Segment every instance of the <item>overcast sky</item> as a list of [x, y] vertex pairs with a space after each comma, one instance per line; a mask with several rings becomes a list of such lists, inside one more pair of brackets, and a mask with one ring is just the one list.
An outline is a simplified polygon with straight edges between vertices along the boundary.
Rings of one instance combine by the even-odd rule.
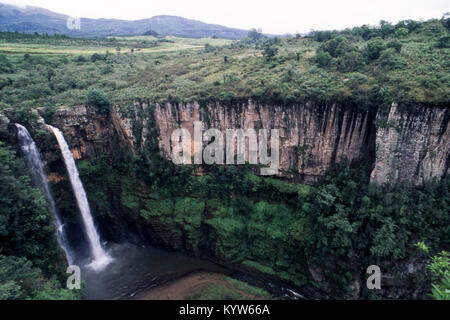
[[175, 15], [221, 25], [245, 29], [256, 28], [261, 28], [265, 33], [280, 34], [286, 33], [307, 32], [311, 30], [340, 29], [365, 24], [376, 24], [382, 19], [393, 22], [405, 19], [419, 19], [439, 18], [445, 13], [450, 11], [450, 0], [444, 0], [312, 0], [308, 1], [294, 0], [220, 0], [126, 0], [122, 1], [106, 0], [0, 0], [0, 2], [22, 5], [31, 5], [45, 8], [59, 13], [63, 13], [73, 17], [108, 18], [114, 18], [132, 20], [147, 18], [160, 14]]

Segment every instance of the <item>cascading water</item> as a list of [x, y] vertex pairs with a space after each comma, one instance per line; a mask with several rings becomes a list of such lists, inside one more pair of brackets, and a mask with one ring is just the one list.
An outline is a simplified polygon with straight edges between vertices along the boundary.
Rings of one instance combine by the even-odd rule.
[[64, 226], [61, 221], [55, 202], [49, 187], [46, 175], [43, 168], [43, 164], [41, 159], [40, 154], [34, 141], [26, 128], [19, 124], [17, 124], [19, 144], [23, 153], [26, 157], [31, 170], [34, 184], [44, 191], [44, 194], [54, 218], [55, 225], [57, 229], [57, 239], [59, 244], [64, 251], [69, 264], [72, 264], [73, 258], [66, 240]]
[[82, 218], [85, 229], [91, 250], [93, 260], [89, 266], [96, 270], [102, 270], [111, 260], [111, 259], [101, 246], [100, 239], [95, 227], [84, 188], [79, 176], [73, 155], [61, 131], [57, 128], [48, 125], [54, 134], [57, 140], [62, 153], [69, 177]]

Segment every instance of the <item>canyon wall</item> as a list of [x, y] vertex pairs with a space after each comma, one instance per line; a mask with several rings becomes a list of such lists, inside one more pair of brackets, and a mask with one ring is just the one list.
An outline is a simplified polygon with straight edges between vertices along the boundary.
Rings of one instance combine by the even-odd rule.
[[227, 129], [265, 129], [269, 131], [278, 128], [280, 137], [280, 171], [279, 175], [293, 178], [298, 174], [301, 181], [308, 183], [314, 183], [334, 164], [344, 157], [352, 161], [360, 160], [370, 153], [370, 138], [373, 132], [371, 115], [367, 112], [360, 112], [355, 108], [333, 105], [321, 107], [310, 105], [285, 107], [261, 105], [250, 102], [248, 104], [232, 107], [228, 107], [218, 104], [201, 107], [197, 104], [190, 104], [174, 106], [169, 104], [155, 106], [155, 119], [159, 129], [160, 149], [166, 156], [170, 156], [171, 148], [170, 136], [174, 129], [180, 126], [188, 130], [193, 138], [193, 121], [202, 121], [207, 128], [217, 128], [223, 132]]
[[193, 121], [202, 121], [206, 129], [215, 128], [224, 131], [228, 129], [280, 129], [280, 176], [294, 179], [311, 184], [316, 182], [326, 171], [343, 158], [353, 161], [365, 161], [373, 165], [372, 181], [380, 183], [392, 183], [404, 180], [408, 180], [417, 185], [436, 177], [441, 178], [448, 174], [450, 161], [450, 113], [448, 108], [434, 108], [418, 107], [401, 111], [395, 104], [384, 114], [359, 110], [355, 107], [332, 104], [323, 107], [311, 104], [285, 107], [261, 105], [249, 101], [246, 105], [226, 106], [217, 103], [204, 106], [197, 104], [150, 104], [146, 102], [136, 102], [126, 105], [112, 107], [109, 115], [100, 115], [92, 108], [81, 106], [70, 108], [59, 108], [51, 123], [56, 126], [62, 128], [76, 158], [89, 158], [101, 151], [114, 151], [120, 146], [129, 148], [133, 153], [144, 145], [154, 134], [160, 151], [169, 160], [172, 147], [170, 139], [173, 130], [181, 127], [187, 129], [193, 138]]
[[[31, 127], [48, 168], [59, 207], [73, 230], [77, 230], [76, 210], [58, 151], [50, 133], [48, 140], [42, 133], [45, 129], [45, 122], [62, 129], [76, 159], [94, 159], [104, 153], [113, 155], [124, 149], [141, 156], [157, 150], [168, 159], [172, 148], [170, 138], [172, 131], [180, 127], [186, 128], [193, 135], [193, 121], [202, 121], [206, 128], [229, 129], [280, 129], [280, 176], [313, 184], [344, 157], [354, 162], [363, 162], [373, 167], [372, 182], [391, 183], [408, 180], [418, 185], [433, 178], [440, 178], [448, 174], [450, 151], [449, 108], [431, 108], [419, 107], [402, 109], [395, 105], [388, 110], [362, 111], [355, 107], [334, 104], [321, 106], [311, 104], [286, 107], [268, 106], [249, 102], [243, 105], [227, 106], [216, 104], [202, 106], [198, 104], [152, 104], [145, 102], [134, 102], [129, 104], [111, 107], [108, 113], [102, 114], [91, 106], [61, 107], [50, 117], [40, 108], [36, 113], [43, 116]], [[107, 172], [102, 169], [92, 176], [89, 175], [89, 166], [86, 162], [79, 165], [85, 169], [84, 185], [89, 189], [90, 203], [103, 238], [109, 241], [159, 244], [165, 247], [198, 255], [206, 254], [215, 261], [241, 270], [270, 275], [293, 284], [307, 291], [311, 290], [311, 297], [320, 298], [323, 292], [318, 292], [308, 284], [313, 280], [327, 288], [327, 284], [319, 270], [312, 267], [304, 250], [303, 237], [294, 237], [284, 229], [274, 238], [270, 228], [255, 227], [255, 223], [226, 215], [232, 208], [222, 200], [154, 195], [147, 185], [140, 185], [140, 175], [127, 181], [127, 174], [115, 172], [116, 178], [112, 183], [107, 178]], [[389, 298], [420, 296], [429, 289], [410, 284], [413, 276], [424, 272], [425, 262], [403, 261], [396, 274], [385, 274], [384, 282], [387, 289], [382, 295]], [[350, 298], [358, 298], [366, 275], [360, 275], [356, 269], [351, 271], [353, 275]], [[13, 123], [17, 121], [12, 110], [0, 115], [0, 130], [14, 129]], [[83, 239], [76, 237], [70, 243], [83, 243]], [[282, 205], [275, 210], [287, 209]], [[71, 232], [76, 235], [83, 232]]]
[[450, 157], [450, 108], [436, 108], [418, 107], [401, 110], [394, 104], [387, 115], [378, 115], [377, 120], [378, 125], [376, 137], [376, 157], [371, 179], [380, 183], [391, 183], [403, 180], [411, 181], [414, 185], [420, 185], [434, 178], [443, 178], [449, 173]]

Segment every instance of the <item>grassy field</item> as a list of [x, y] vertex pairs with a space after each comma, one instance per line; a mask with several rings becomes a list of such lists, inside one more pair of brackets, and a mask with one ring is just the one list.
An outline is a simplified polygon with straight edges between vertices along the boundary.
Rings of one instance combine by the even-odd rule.
[[[203, 46], [207, 43], [211, 45], [216, 46], [228, 45], [234, 42], [234, 40], [223, 39], [215, 38], [217, 39], [211, 38], [183, 38], [172, 36], [168, 36], [162, 39], [174, 42], [178, 44], [183, 44], [195, 46]], [[156, 41], [160, 39], [152, 36], [135, 36], [131, 37], [113, 37], [118, 40], [133, 41]]]
[[144, 53], [163, 52], [170, 52], [191, 49], [201, 49], [207, 44], [215, 46], [229, 45], [233, 42], [232, 40], [222, 39], [203, 38], [199, 39], [183, 38], [174, 37], [170, 36], [163, 39], [168, 41], [157, 41], [161, 39], [150, 36], [137, 36], [133, 37], [121, 37], [109, 38], [110, 40], [114, 39], [115, 41], [104, 40], [104, 44], [99, 41], [99, 45], [87, 45], [80, 42], [80, 45], [76, 45], [76, 40], [67, 44], [62, 42], [59, 44], [32, 43], [20, 42], [14, 43], [3, 41], [0, 42], [0, 54], [24, 54], [55, 55], [89, 55], [95, 53], [118, 52], [117, 48], [119, 47], [121, 52], [129, 52], [131, 51]]
[[347, 30], [339, 33], [325, 32], [309, 37], [292, 37], [255, 40], [248, 38], [238, 41], [208, 38], [202, 39], [167, 37], [163, 39], [150, 36], [141, 36], [121, 38], [86, 39], [57, 36], [28, 35], [0, 32], [0, 108], [41, 106], [74, 105], [86, 102], [86, 92], [93, 88], [99, 89], [109, 96], [111, 104], [138, 99], [147, 99], [154, 102], [198, 101], [202, 103], [217, 100], [229, 103], [251, 100], [279, 105], [286, 105], [311, 101], [325, 103], [340, 101], [347, 103], [351, 101], [363, 109], [384, 105], [388, 106], [394, 102], [403, 103], [444, 104], [449, 100], [450, 66], [448, 62], [450, 35], [445, 21], [430, 21], [418, 24], [409, 31], [399, 25], [384, 35], [380, 28]]

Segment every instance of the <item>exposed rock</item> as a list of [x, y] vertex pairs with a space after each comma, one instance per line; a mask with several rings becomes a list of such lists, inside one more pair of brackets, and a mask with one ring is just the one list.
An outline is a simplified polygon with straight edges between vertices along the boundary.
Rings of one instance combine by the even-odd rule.
[[10, 120], [6, 116], [1, 113], [0, 114], [0, 128], [6, 130], [10, 122]]
[[420, 107], [412, 108], [402, 111], [394, 104], [391, 108], [387, 119], [380, 114], [377, 118], [378, 128], [376, 138], [376, 158], [375, 165], [372, 175], [372, 180], [381, 183], [392, 183], [407, 180], [418, 186], [435, 177], [441, 178], [449, 174], [450, 156], [450, 108], [434, 108]]
[[359, 160], [367, 156], [370, 152], [370, 138], [373, 132], [371, 115], [367, 112], [359, 111], [355, 108], [335, 105], [325, 106], [316, 106], [310, 105], [285, 107], [261, 105], [249, 101], [248, 104], [232, 107], [227, 107], [219, 104], [209, 105], [203, 108], [196, 103], [192, 104], [166, 105], [155, 105], [155, 118], [159, 131], [159, 147], [165, 156], [169, 157], [171, 150], [171, 132], [180, 127], [187, 129], [193, 138], [193, 121], [202, 121], [207, 128], [217, 128], [223, 132], [227, 129], [280, 129], [280, 175], [289, 176], [290, 172], [298, 173], [304, 182], [311, 183], [316, 182], [328, 169], [345, 157], [350, 160]]
[[355, 107], [336, 105], [319, 106], [310, 104], [285, 107], [261, 105], [249, 101], [247, 104], [230, 107], [219, 104], [201, 106], [197, 103], [189, 104], [178, 104], [152, 105], [146, 102], [137, 102], [127, 105], [112, 107], [109, 116], [98, 115], [95, 110], [85, 106], [78, 106], [71, 108], [63, 107], [58, 109], [53, 124], [62, 128], [76, 159], [89, 158], [97, 155], [101, 152], [114, 152], [119, 147], [127, 147], [133, 152], [145, 145], [151, 130], [156, 129], [157, 135], [156, 139], [160, 152], [169, 159], [171, 150], [171, 135], [174, 130], [181, 127], [187, 129], [193, 138], [193, 121], [202, 121], [206, 129], [215, 128], [224, 131], [228, 129], [280, 129], [280, 176], [295, 178], [306, 183], [314, 183], [344, 157], [351, 161], [366, 161], [374, 164], [371, 180], [381, 183], [391, 183], [409, 179], [413, 184], [419, 185], [435, 177], [441, 178], [448, 174], [450, 163], [450, 112], [448, 108], [434, 108], [418, 107], [401, 110], [394, 104], [387, 117], [380, 114], [376, 116], [377, 129], [375, 126], [375, 113], [359, 110]]
[[127, 142], [122, 132], [121, 122], [117, 121], [114, 113], [110, 117], [98, 114], [94, 109], [82, 105], [73, 107], [61, 107], [56, 110], [54, 119], [49, 123], [61, 129], [67, 141], [76, 160], [95, 157], [102, 153], [110, 154], [119, 150], [121, 146], [131, 147], [123, 142]]

